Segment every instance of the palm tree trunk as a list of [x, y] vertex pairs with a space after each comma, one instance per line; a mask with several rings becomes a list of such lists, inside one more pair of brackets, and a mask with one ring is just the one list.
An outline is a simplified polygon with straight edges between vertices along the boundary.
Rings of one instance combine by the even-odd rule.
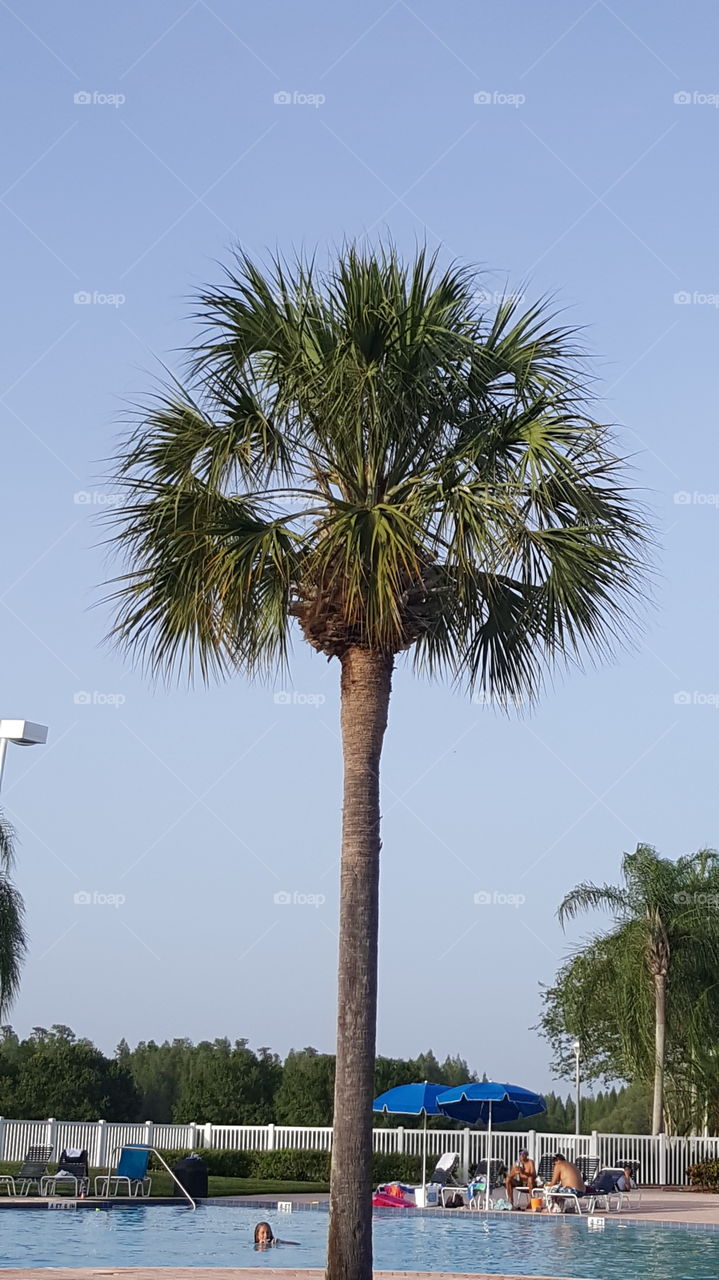
[[380, 839], [379, 764], [388, 715], [393, 659], [371, 651], [353, 648], [342, 659], [341, 694], [341, 723], [344, 764], [344, 784], [339, 939], [337, 1044], [327, 1280], [372, 1280], [372, 1215], [371, 1210], [372, 1112], [376, 1031]]
[[666, 1023], [666, 974], [659, 973], [654, 975], [655, 987], [655, 1066], [653, 1104], [652, 1134], [657, 1135], [663, 1132], [664, 1122], [664, 1078]]

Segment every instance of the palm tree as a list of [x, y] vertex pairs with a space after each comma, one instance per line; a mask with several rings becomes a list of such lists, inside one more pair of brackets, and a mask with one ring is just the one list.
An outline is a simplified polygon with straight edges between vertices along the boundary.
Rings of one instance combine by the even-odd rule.
[[21, 969], [27, 946], [24, 924], [25, 909], [22, 897], [12, 881], [11, 876], [15, 852], [15, 832], [10, 823], [0, 814], [0, 1017], [5, 1015], [13, 1003], [19, 991]]
[[[622, 886], [582, 883], [565, 896], [557, 912], [562, 925], [581, 911], [596, 909], [612, 913], [615, 927], [594, 941], [574, 959], [580, 964], [566, 979], [578, 982], [578, 998], [570, 1014], [573, 1032], [611, 1043], [608, 1058], [624, 1062], [641, 1076], [650, 1064], [653, 1077], [652, 1133], [663, 1132], [666, 1106], [665, 1078], [669, 1046], [679, 1095], [674, 1104], [688, 1114], [697, 1108], [688, 1095], [696, 1090], [699, 1064], [706, 1062], [706, 1049], [713, 1043], [717, 1012], [719, 953], [719, 855], [710, 849], [673, 861], [661, 858], [651, 846], [641, 845], [622, 859]], [[648, 1028], [652, 1031], [653, 1044], [649, 1053]], [[674, 1032], [668, 1047], [668, 1030]]]
[[472, 269], [440, 269], [423, 251], [406, 267], [391, 247], [374, 252], [348, 246], [324, 274], [314, 263], [274, 261], [267, 272], [240, 255], [220, 287], [207, 289], [198, 302], [203, 331], [189, 354], [186, 381], [165, 383], [145, 406], [120, 452], [117, 478], [128, 498], [113, 514], [114, 538], [128, 569], [116, 582], [114, 639], [157, 674], [221, 675], [275, 671], [285, 663], [293, 620], [311, 647], [339, 664], [344, 768], [337, 1049], [328, 1273], [336, 1280], [370, 1280], [372, 1112], [376, 1020], [380, 819], [379, 771], [395, 660], [411, 649], [417, 669], [484, 690], [502, 704], [537, 695], [545, 672], [561, 661], [610, 648], [632, 615], [645, 539], [643, 524], [626, 490], [608, 432], [590, 417], [572, 332], [558, 326], [544, 302], [522, 313], [508, 300], [489, 317], [476, 306], [478, 278]]

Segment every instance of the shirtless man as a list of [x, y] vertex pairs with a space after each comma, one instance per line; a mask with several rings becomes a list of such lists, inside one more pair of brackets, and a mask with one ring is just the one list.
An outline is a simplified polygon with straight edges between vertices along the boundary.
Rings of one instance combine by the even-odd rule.
[[530, 1194], [535, 1187], [537, 1179], [535, 1163], [529, 1157], [528, 1150], [524, 1149], [519, 1152], [517, 1160], [508, 1173], [505, 1183], [505, 1187], [507, 1199], [514, 1209], [513, 1190], [516, 1186], [529, 1188]]
[[561, 1154], [556, 1155], [550, 1182], [550, 1186], [554, 1189], [564, 1189], [576, 1191], [580, 1196], [584, 1194], [586, 1189], [584, 1181], [578, 1167], [565, 1159]]

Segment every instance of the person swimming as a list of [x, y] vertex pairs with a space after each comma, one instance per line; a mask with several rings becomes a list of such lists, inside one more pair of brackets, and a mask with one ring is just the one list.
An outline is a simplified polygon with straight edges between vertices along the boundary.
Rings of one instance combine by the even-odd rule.
[[270, 1247], [275, 1247], [281, 1245], [298, 1245], [300, 1242], [281, 1240], [274, 1236], [272, 1229], [269, 1223], [265, 1222], [259, 1222], [256, 1226], [254, 1232], [254, 1241], [255, 1249], [259, 1251], [264, 1250]]

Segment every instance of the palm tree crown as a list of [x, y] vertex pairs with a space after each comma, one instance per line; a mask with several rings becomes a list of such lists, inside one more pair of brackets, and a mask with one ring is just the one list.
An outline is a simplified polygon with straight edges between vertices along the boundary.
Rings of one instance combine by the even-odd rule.
[[676, 1127], [685, 1117], [696, 1123], [696, 1105], [704, 1107], [708, 1094], [704, 1075], [712, 1074], [715, 1095], [717, 1068], [712, 1056], [719, 1005], [719, 854], [708, 848], [674, 861], [660, 857], [652, 846], [640, 845], [622, 860], [622, 885], [581, 883], [566, 895], [557, 912], [562, 924], [586, 910], [606, 910], [615, 918], [613, 926], [582, 949], [567, 967], [550, 1003], [561, 1003], [568, 1030], [584, 1039], [587, 1055], [609, 1049], [608, 1059], [601, 1062], [602, 1070], [641, 1079], [654, 1078], [653, 1131], [659, 1132], [667, 1109], [667, 1087]]
[[122, 451], [118, 476], [128, 502], [111, 516], [130, 569], [117, 583], [115, 636], [158, 671], [198, 668], [203, 677], [238, 668], [268, 670], [285, 660], [292, 617], [317, 651], [339, 657], [355, 644], [392, 655], [414, 645], [417, 666], [482, 685], [500, 700], [535, 695], [548, 664], [606, 647], [625, 626], [644, 537], [640, 516], [622, 486], [609, 432], [588, 415], [571, 331], [557, 326], [543, 303], [520, 314], [511, 300], [489, 318], [476, 307], [476, 274], [453, 267], [442, 274], [422, 252], [408, 270], [392, 250], [364, 256], [353, 248], [324, 276], [312, 264], [274, 265], [268, 278], [244, 256], [220, 288], [208, 290], [199, 301], [205, 331], [190, 353], [190, 386], [172, 383], [158, 392]]

